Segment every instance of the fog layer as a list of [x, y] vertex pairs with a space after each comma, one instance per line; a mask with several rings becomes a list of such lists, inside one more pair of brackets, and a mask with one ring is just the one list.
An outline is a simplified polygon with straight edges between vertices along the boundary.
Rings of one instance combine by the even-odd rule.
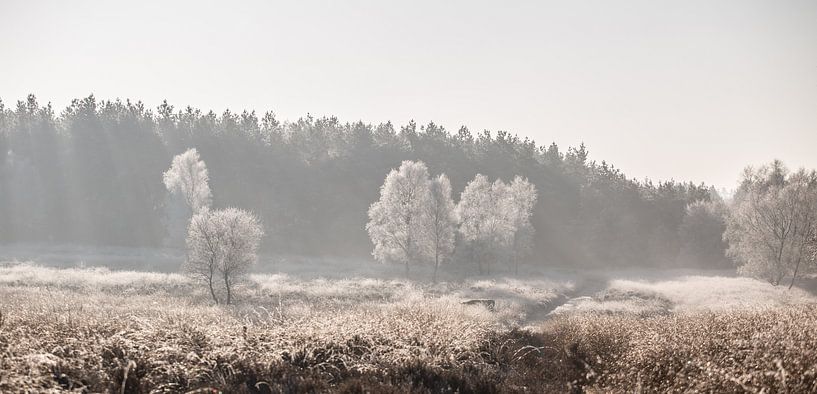
[[305, 117], [292, 121], [280, 121], [270, 112], [262, 115], [252, 112], [214, 114], [187, 107], [181, 109], [165, 103], [154, 110], [130, 101], [99, 101], [92, 96], [77, 100], [60, 112], [30, 97], [14, 105], [0, 104], [0, 243], [35, 242], [151, 247], [172, 245], [173, 204], [161, 178], [175, 155], [195, 147], [208, 166], [214, 208], [233, 206], [251, 211], [260, 217], [266, 234], [261, 246], [265, 253], [312, 256], [369, 257], [373, 248], [365, 229], [368, 207], [376, 200], [386, 174], [405, 160], [422, 160], [432, 173], [449, 175], [455, 201], [476, 173], [507, 181], [520, 174], [536, 186], [538, 196], [531, 221], [535, 231], [533, 262], [543, 265], [568, 265], [723, 266], [722, 223], [699, 223], [702, 219], [686, 215], [689, 203], [719, 199], [709, 186], [674, 181], [658, 182], [632, 180], [608, 163], [591, 159], [585, 146], [564, 148], [555, 144], [545, 145], [502, 131], [446, 130], [437, 125], [345, 123], [337, 119]]

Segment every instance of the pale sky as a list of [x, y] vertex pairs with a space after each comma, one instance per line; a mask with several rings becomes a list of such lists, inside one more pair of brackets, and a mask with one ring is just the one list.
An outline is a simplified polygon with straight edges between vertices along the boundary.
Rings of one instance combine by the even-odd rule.
[[0, 97], [8, 106], [32, 92], [61, 111], [72, 99], [94, 93], [98, 99], [131, 98], [155, 108], [164, 98], [178, 107], [189, 105], [206, 110], [274, 110], [280, 119], [294, 120], [306, 114], [338, 116], [343, 121], [383, 122], [434, 121], [454, 131], [464, 123], [475, 133], [484, 129], [507, 130], [546, 145], [554, 141], [563, 148], [585, 141], [594, 160], [607, 160], [632, 177], [700, 181], [732, 189], [743, 167], [780, 158], [790, 166], [817, 168], [817, 1], [711, 1], [563, 1], [511, 2], [448, 1], [245, 2], [167, 1], [64, 1], [0, 0]]

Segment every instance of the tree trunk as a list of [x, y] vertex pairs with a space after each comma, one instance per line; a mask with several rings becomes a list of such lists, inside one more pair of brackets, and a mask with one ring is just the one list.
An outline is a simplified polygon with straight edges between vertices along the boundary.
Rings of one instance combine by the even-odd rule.
[[435, 253], [435, 263], [433, 277], [433, 283], [436, 283], [437, 281], [437, 273], [439, 265], [439, 258], [438, 253]]
[[776, 263], [776, 267], [778, 271], [776, 280], [774, 286], [778, 286], [783, 279], [784, 274], [782, 264], [782, 257], [783, 251], [785, 244], [785, 238], [783, 238], [780, 243], [780, 247], [777, 256]]
[[410, 260], [412, 260], [413, 253], [412, 252], [412, 240], [410, 234], [407, 238], [406, 245], [406, 251], [405, 270], [405, 274], [408, 279], [409, 273], [409, 264]]
[[799, 267], [801, 260], [801, 258], [798, 258], [796, 266], [793, 274], [792, 279], [789, 286], [788, 285], [788, 289], [790, 289], [792, 288], [794, 284], [798, 273]]
[[224, 275], [224, 280], [226, 291], [226, 305], [229, 305], [231, 302], [231, 290], [229, 280], [229, 276], [226, 272]]
[[211, 274], [208, 278], [208, 284], [211, 295], [213, 298], [217, 306], [219, 303], [219, 301], [215, 293], [213, 285], [213, 275]]

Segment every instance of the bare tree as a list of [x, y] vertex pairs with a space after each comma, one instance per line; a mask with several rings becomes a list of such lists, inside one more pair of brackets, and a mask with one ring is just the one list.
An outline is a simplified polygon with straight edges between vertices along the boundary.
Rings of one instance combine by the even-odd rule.
[[227, 304], [231, 304], [233, 286], [257, 261], [257, 251], [264, 232], [259, 220], [252, 213], [236, 208], [229, 208], [217, 212], [220, 221], [224, 229], [223, 250], [223, 259], [218, 268], [225, 287]]
[[421, 260], [424, 253], [423, 237], [425, 208], [430, 197], [428, 168], [423, 162], [403, 161], [399, 169], [394, 169], [388, 174], [380, 191], [380, 199], [371, 205], [368, 213], [370, 221], [366, 224], [366, 228], [375, 247], [373, 253], [374, 258], [381, 262], [394, 262], [403, 263], [407, 276], [409, 272], [409, 266]]
[[192, 217], [188, 231], [187, 242], [188, 257], [185, 266], [186, 272], [194, 278], [206, 284], [216, 304], [220, 303], [220, 296], [223, 291], [226, 305], [232, 302], [234, 285], [257, 260], [257, 250], [263, 234], [263, 229], [258, 219], [249, 212], [234, 208], [211, 211], [205, 208]]
[[754, 170], [750, 168], [745, 171], [743, 183], [731, 207], [724, 238], [729, 242], [728, 255], [738, 261], [740, 272], [754, 276], [764, 277], [777, 286], [787, 275], [791, 276], [790, 288], [800, 273], [802, 264], [808, 261], [809, 240], [813, 238], [817, 229], [817, 173], [802, 169], [792, 174], [777, 160], [770, 165]]
[[186, 240], [187, 256], [183, 269], [195, 280], [205, 283], [215, 303], [219, 305], [219, 298], [216, 291], [218, 268], [222, 258], [222, 241], [224, 237], [223, 231], [210, 211], [205, 209], [193, 216], [188, 227], [188, 232]]
[[817, 172], [800, 169], [791, 176], [783, 196], [786, 205], [790, 206], [795, 216], [793, 233], [793, 254], [797, 257], [789, 288], [793, 286], [801, 269], [805, 264], [807, 269], [813, 269], [811, 251], [811, 243], [817, 234]]
[[426, 206], [426, 210], [425, 214], [427, 219], [426, 232], [433, 258], [434, 268], [433, 281], [437, 282], [437, 274], [440, 264], [448, 260], [453, 252], [455, 243], [455, 235], [457, 220], [454, 203], [451, 194], [451, 187], [449, 179], [444, 173], [430, 181], [430, 197]]

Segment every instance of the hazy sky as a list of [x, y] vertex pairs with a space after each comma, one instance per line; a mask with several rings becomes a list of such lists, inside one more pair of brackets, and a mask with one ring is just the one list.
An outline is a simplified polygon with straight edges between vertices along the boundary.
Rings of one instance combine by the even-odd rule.
[[781, 158], [791, 167], [817, 167], [817, 1], [653, 1], [478, 2], [474, 1], [349, 1], [345, 2], [63, 1], [0, 0], [0, 96], [8, 106], [31, 92], [60, 110], [72, 99], [94, 93], [99, 99], [132, 98], [154, 107], [164, 99], [177, 106], [191, 105], [207, 110], [273, 109], [281, 119], [295, 119], [305, 114], [338, 116], [341, 120], [406, 123], [410, 118], [422, 123], [433, 120], [454, 131], [463, 123], [473, 131], [502, 129], [535, 139], [540, 144], [575, 145], [583, 141], [590, 147], [592, 158], [609, 161], [633, 177], [701, 181], [732, 188], [743, 166]]

